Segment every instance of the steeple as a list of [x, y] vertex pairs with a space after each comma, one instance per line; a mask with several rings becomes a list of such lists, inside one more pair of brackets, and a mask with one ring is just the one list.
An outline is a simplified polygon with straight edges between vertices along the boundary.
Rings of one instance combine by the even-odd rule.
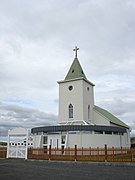
[[75, 51], [75, 57], [73, 62], [70, 68], [66, 77], [65, 76], [65, 80], [75, 79], [78, 78], [82, 78], [87, 79], [85, 75], [81, 66], [77, 57], [77, 50], [79, 50], [79, 48], [75, 47], [76, 48], [72, 50]]

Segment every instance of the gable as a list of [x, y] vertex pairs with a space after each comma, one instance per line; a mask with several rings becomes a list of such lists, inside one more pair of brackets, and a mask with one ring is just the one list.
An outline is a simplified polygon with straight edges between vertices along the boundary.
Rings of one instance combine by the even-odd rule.
[[113, 124], [124, 127], [129, 128], [129, 126], [127, 125], [119, 119], [112, 114], [106, 110], [97, 106], [94, 106], [94, 110], [95, 110], [100, 114], [106, 118]]

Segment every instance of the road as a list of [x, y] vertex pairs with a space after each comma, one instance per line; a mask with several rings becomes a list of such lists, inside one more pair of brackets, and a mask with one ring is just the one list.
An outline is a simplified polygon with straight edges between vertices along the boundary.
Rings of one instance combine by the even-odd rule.
[[113, 166], [102, 164], [91, 163], [65, 162], [45, 161], [27, 161], [19, 159], [0, 159], [0, 179], [3, 180], [100, 180], [134, 180], [135, 178], [135, 167], [125, 166]]

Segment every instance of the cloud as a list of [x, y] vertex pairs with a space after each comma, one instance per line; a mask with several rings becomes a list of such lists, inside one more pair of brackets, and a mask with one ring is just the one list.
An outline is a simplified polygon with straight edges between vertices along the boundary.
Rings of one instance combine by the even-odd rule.
[[0, 122], [1, 126], [0, 128], [1, 132], [1, 136], [3, 135], [7, 135], [7, 130], [10, 129], [17, 127], [21, 127], [30, 128], [37, 126], [42, 126], [55, 124], [57, 121], [57, 116], [53, 114], [49, 113], [47, 113], [40, 111], [36, 109], [29, 108], [17, 105], [13, 105], [5, 104], [1, 103], [0, 106], [1, 111], [0, 116]]
[[[111, 95], [115, 93], [108, 93], [108, 98], [107, 98], [104, 100], [100, 99], [100, 101], [97, 101], [97, 104], [102, 107], [108, 110], [109, 111], [125, 123], [130, 126], [132, 130], [131, 134], [134, 134], [135, 136], [135, 120], [134, 116], [135, 118], [135, 113], [134, 109], [135, 105], [135, 100], [131, 97], [133, 96], [122, 95], [118, 97], [114, 97]], [[104, 96], [106, 95], [102, 96], [102, 98], [106, 97]], [[119, 93], [120, 94], [121, 90]]]

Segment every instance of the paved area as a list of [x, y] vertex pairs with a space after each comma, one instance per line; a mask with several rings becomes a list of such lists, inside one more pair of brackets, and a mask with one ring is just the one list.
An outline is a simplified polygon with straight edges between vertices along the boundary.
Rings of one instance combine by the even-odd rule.
[[105, 164], [87, 163], [64, 162], [46, 161], [27, 161], [19, 159], [16, 160], [12, 159], [0, 159], [0, 179], [3, 180], [100, 180], [134, 180], [135, 178], [135, 167], [133, 166], [126, 166], [121, 165], [113, 166]]

